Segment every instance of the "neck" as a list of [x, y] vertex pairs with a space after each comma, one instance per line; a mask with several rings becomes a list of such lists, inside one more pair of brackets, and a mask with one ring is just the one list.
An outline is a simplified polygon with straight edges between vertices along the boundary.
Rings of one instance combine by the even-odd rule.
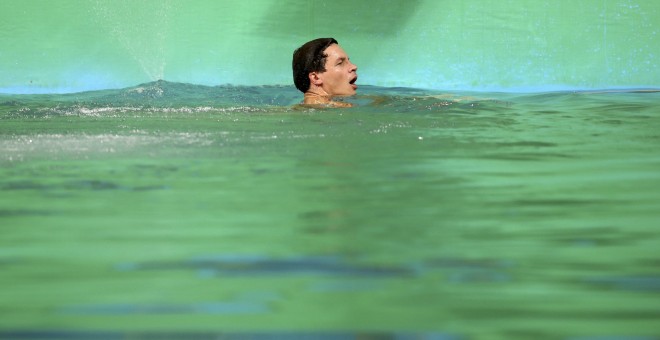
[[331, 102], [331, 96], [324, 92], [322, 93], [310, 90], [304, 93], [304, 104], [309, 104], [313, 105], [322, 104], [327, 104]]
[[304, 93], [304, 98], [303, 105], [315, 105], [331, 107], [350, 107], [354, 106], [350, 103], [346, 103], [342, 102], [332, 101], [332, 96], [326, 93], [324, 90], [320, 89], [320, 90], [311, 89]]

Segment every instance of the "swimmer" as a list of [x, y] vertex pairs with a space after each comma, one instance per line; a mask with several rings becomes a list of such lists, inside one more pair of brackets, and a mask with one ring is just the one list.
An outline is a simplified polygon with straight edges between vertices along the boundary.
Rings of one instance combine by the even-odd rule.
[[343, 107], [351, 107], [352, 103], [333, 101], [336, 96], [350, 96], [356, 94], [357, 66], [352, 63], [346, 53], [334, 38], [319, 38], [306, 43], [294, 51], [292, 64], [294, 81], [295, 85], [304, 95], [303, 105], [308, 106]]

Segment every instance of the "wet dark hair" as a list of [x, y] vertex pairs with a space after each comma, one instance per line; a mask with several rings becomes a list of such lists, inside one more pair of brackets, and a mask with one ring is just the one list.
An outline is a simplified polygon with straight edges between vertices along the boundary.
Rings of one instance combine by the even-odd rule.
[[327, 54], [324, 53], [326, 48], [333, 44], [339, 44], [334, 38], [319, 38], [306, 43], [294, 51], [292, 65], [294, 83], [297, 89], [304, 93], [308, 90], [310, 86], [309, 73], [314, 72], [324, 72]]

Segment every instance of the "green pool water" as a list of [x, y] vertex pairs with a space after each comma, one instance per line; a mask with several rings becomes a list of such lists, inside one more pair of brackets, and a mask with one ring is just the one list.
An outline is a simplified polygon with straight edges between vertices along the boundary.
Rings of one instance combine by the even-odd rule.
[[362, 87], [351, 109], [312, 109], [295, 106], [301, 97], [291, 86], [211, 87], [160, 81], [126, 89], [61, 95], [0, 95], [0, 338], [224, 339], [255, 338], [375, 339], [658, 339], [660, 315], [660, 93], [651, 91], [526, 93], [450, 93], [402, 88]]

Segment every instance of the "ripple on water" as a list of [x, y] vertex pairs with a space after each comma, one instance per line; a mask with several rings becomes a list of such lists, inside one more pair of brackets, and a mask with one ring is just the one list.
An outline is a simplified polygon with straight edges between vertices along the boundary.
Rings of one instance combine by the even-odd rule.
[[0, 209], [0, 218], [4, 217], [33, 216], [49, 216], [54, 214], [54, 212], [45, 210], [20, 209]]
[[416, 274], [414, 268], [398, 266], [389, 266], [353, 264], [345, 261], [338, 257], [301, 256], [282, 258], [275, 258], [256, 256], [211, 256], [209, 257], [199, 257], [188, 260], [178, 261], [161, 261], [138, 263], [126, 263], [118, 265], [117, 269], [126, 271], [141, 270], [195, 270], [202, 276], [207, 277], [232, 275], [236, 276], [247, 275], [331, 275], [369, 277], [404, 277]]
[[592, 277], [584, 279], [584, 282], [590, 285], [598, 287], [641, 292], [655, 292], [660, 291], [660, 276], [648, 275], [641, 275], [637, 276], [614, 276]]
[[166, 190], [170, 187], [163, 185], [131, 186], [121, 185], [115, 182], [101, 180], [91, 179], [89, 180], [79, 180], [67, 181], [59, 183], [44, 184], [33, 181], [20, 181], [8, 182], [0, 184], [0, 190], [7, 191], [29, 190], [46, 191], [66, 190], [81, 191], [100, 191], [113, 190], [136, 191]]
[[218, 142], [218, 136], [224, 138], [228, 137], [224, 133], [216, 134], [196, 132], [151, 133], [136, 131], [131, 134], [39, 134], [11, 136], [7, 138], [0, 138], [0, 161], [23, 161], [38, 158], [54, 159], [65, 158], [78, 158], [85, 159], [123, 153], [135, 150], [147, 150], [151, 152], [165, 145], [176, 147], [204, 147], [213, 145]]
[[190, 304], [107, 304], [89, 305], [71, 306], [60, 309], [60, 312], [66, 314], [81, 314], [85, 315], [104, 314], [126, 315], [139, 314], [256, 314], [267, 313], [271, 310], [266, 304], [257, 302], [245, 301], [228, 301], [224, 302], [210, 302]]
[[[180, 331], [175, 332], [157, 331], [119, 332], [107, 331], [27, 330], [2, 330], [0, 334], [0, 339], [93, 339], [110, 340], [133, 339], [157, 339], [180, 340], [281, 340], [354, 340], [358, 339], [381, 340], [465, 340], [469, 338], [458, 334], [434, 332], [392, 332], [382, 331], [378, 332], [312, 331], [271, 331], [249, 332], [220, 332], [206, 331], [202, 332]], [[647, 340], [635, 338], [631, 340]]]

